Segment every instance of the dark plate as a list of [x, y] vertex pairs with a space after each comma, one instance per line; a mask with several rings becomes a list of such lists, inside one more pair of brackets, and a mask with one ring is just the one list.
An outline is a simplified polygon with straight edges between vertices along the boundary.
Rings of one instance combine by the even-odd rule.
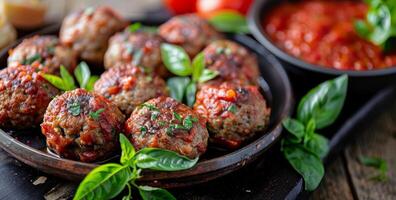
[[267, 36], [262, 26], [262, 20], [266, 13], [270, 9], [275, 5], [287, 0], [278, 1], [280, 0], [260, 0], [255, 2], [250, 11], [249, 16], [249, 26], [254, 36], [261, 44], [278, 58], [280, 59], [282, 63], [286, 68], [286, 70], [296, 76], [300, 79], [305, 77], [305, 80], [311, 83], [310, 86], [342, 74], [347, 74], [350, 78], [350, 88], [353, 92], [361, 94], [369, 94], [377, 91], [391, 84], [396, 84], [396, 66], [385, 69], [366, 71], [339, 70], [308, 63], [287, 53], [275, 45]]
[[[291, 112], [292, 104], [292, 95], [289, 81], [287, 76], [280, 63], [268, 52], [263, 47], [247, 36], [233, 35], [229, 38], [248, 48], [257, 54], [263, 80], [261, 86], [264, 94], [272, 110], [270, 126], [264, 133], [260, 134], [247, 143], [241, 148], [234, 151], [227, 151], [210, 147], [207, 153], [203, 156], [195, 167], [188, 170], [177, 172], [163, 172], [145, 171], [140, 181], [150, 185], [165, 187], [165, 188], [186, 186], [208, 181], [224, 175], [234, 171], [253, 161], [279, 139], [282, 129], [280, 121], [284, 118]], [[0, 147], [22, 162], [47, 173], [71, 180], [80, 180], [97, 165], [79, 162], [60, 158], [47, 152], [45, 146], [45, 140], [41, 135], [40, 130], [28, 130], [15, 132], [11, 130], [0, 130]], [[59, 26], [54, 26], [35, 33], [41, 35], [58, 33]], [[0, 62], [1, 66], [6, 66], [7, 53], [8, 49], [6, 49], [0, 53]], [[22, 40], [18, 40], [13, 46], [19, 44]], [[112, 158], [116, 162], [117, 158]]]

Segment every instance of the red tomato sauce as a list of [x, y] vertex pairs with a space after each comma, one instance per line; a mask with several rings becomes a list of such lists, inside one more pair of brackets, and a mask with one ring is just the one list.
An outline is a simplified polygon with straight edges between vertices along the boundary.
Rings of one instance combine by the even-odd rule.
[[354, 22], [358, 19], [365, 19], [368, 6], [361, 1], [307, 1], [291, 2], [287, 1], [273, 8], [266, 16], [263, 21], [263, 26], [270, 39], [279, 47], [288, 53], [307, 62], [341, 70], [369, 70], [385, 68], [396, 65], [396, 53], [383, 54], [381, 48], [361, 38], [354, 30]]

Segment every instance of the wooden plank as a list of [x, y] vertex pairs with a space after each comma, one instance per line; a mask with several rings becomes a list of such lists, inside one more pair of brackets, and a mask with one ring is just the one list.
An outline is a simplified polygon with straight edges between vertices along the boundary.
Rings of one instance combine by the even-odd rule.
[[[350, 173], [352, 185], [358, 199], [396, 199], [396, 118], [396, 103], [393, 103], [387, 110], [376, 119], [373, 119], [373, 123], [362, 131], [362, 132], [351, 145], [345, 149], [346, 162], [349, 175]], [[376, 170], [370, 167], [365, 166], [360, 163], [358, 159], [361, 156], [375, 156], [380, 157], [387, 161], [388, 165], [388, 174], [389, 180], [385, 182], [379, 182], [370, 179], [376, 172]]]
[[317, 190], [313, 193], [310, 199], [315, 200], [340, 200], [338, 199], [347, 200], [353, 200], [352, 192], [348, 182], [347, 175], [343, 163], [342, 157], [340, 156], [326, 168], [326, 174], [321, 184]]

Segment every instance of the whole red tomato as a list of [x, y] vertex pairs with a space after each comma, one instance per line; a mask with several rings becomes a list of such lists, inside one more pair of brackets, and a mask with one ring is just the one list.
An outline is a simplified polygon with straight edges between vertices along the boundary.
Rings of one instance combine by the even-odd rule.
[[165, 6], [174, 14], [180, 14], [191, 13], [196, 11], [196, 4], [197, 0], [163, 0]]
[[247, 13], [253, 1], [254, 0], [198, 0], [197, 3], [196, 7], [198, 14], [204, 17], [209, 18], [214, 15], [217, 11], [224, 10], [234, 10], [244, 15]]

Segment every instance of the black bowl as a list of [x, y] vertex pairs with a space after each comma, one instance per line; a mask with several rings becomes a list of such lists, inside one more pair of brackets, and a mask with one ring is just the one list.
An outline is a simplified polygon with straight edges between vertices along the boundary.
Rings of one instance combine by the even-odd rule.
[[372, 70], [368, 71], [339, 70], [318, 65], [308, 63], [300, 59], [289, 54], [275, 45], [267, 35], [262, 26], [262, 21], [268, 10], [281, 2], [285, 2], [285, 0], [280, 1], [278, 0], [256, 0], [249, 13], [248, 20], [250, 29], [255, 38], [267, 49], [278, 58], [279, 58], [285, 67], [289, 74], [298, 80], [304, 80], [304, 85], [311, 87], [325, 80], [330, 79], [343, 74], [347, 74], [350, 78], [349, 89], [352, 92], [359, 94], [370, 94], [392, 84], [396, 84], [396, 66], [385, 69]]

